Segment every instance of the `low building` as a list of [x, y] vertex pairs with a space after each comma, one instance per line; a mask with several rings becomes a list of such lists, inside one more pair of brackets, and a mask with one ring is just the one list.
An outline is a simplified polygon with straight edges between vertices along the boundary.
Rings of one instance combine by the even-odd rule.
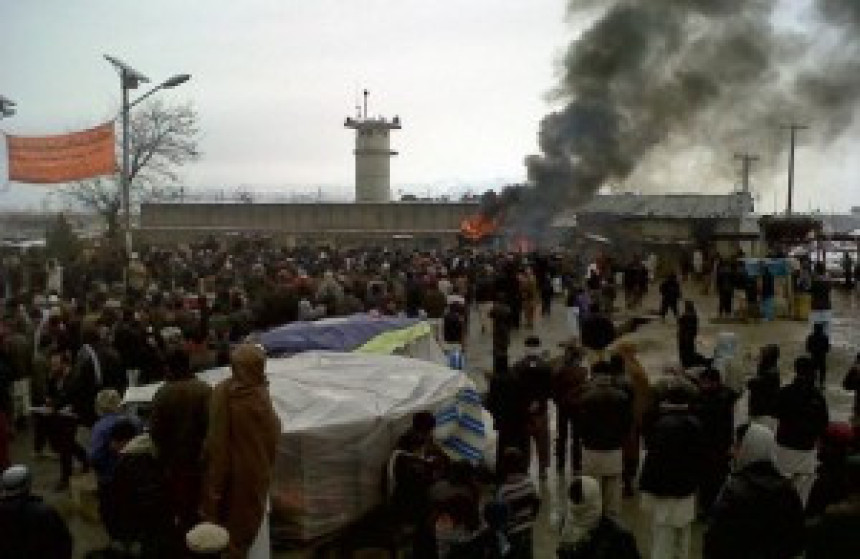
[[576, 230], [605, 237], [619, 246], [622, 252], [662, 251], [669, 254], [679, 246], [709, 248], [725, 254], [731, 253], [743, 247], [739, 239], [756, 233], [749, 225], [754, 206], [752, 197], [747, 193], [711, 195], [689, 194], [644, 195], [632, 194], [599, 195], [580, 207], [562, 212], [554, 219], [554, 225], [561, 228], [575, 226]]

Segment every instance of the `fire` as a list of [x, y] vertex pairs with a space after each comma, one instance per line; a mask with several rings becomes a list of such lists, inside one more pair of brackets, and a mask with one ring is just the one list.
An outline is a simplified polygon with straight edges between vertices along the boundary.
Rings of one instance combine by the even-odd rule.
[[462, 220], [460, 226], [461, 234], [468, 239], [472, 241], [479, 241], [485, 237], [496, 232], [499, 226], [499, 222], [498, 218], [492, 218], [482, 214], [476, 214], [466, 217]]

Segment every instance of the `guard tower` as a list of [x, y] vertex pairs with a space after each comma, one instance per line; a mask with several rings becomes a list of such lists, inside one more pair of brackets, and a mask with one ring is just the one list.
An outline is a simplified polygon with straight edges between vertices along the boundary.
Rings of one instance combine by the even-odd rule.
[[355, 153], [355, 189], [357, 202], [389, 202], [391, 198], [390, 191], [390, 158], [398, 153], [390, 149], [390, 130], [401, 128], [399, 116], [396, 116], [390, 121], [382, 117], [372, 118], [368, 117], [367, 107], [368, 91], [363, 90], [364, 101], [363, 108], [357, 107], [357, 117], [347, 117], [343, 126], [356, 130]]

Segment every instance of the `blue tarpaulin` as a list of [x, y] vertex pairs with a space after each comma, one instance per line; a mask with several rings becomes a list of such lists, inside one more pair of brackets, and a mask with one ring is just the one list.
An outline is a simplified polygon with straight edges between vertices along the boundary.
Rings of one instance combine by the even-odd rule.
[[788, 260], [783, 258], [768, 259], [746, 258], [742, 260], [747, 275], [753, 277], [761, 276], [764, 266], [767, 266], [773, 276], [778, 277], [783, 277], [791, 275], [791, 267]]
[[308, 322], [295, 322], [269, 330], [260, 335], [260, 341], [269, 357], [288, 356], [311, 350], [324, 350], [350, 352], [363, 345], [375, 337], [385, 332], [407, 328], [419, 323], [418, 319], [371, 315], [367, 314], [357, 314], [351, 316]]

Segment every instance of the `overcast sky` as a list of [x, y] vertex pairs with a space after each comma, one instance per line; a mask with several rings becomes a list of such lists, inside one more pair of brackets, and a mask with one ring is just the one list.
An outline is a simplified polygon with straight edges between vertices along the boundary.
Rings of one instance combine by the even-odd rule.
[[[370, 113], [402, 117], [403, 130], [392, 133], [392, 148], [400, 152], [392, 164], [392, 190], [423, 194], [524, 180], [523, 156], [535, 152], [539, 119], [553, 107], [547, 99], [561, 53], [587, 22], [566, 20], [565, 0], [146, 0], [0, 0], [0, 94], [18, 102], [18, 115], [0, 122], [0, 129], [15, 135], [53, 134], [93, 126], [114, 116], [119, 107], [119, 79], [102, 54], [114, 54], [157, 82], [177, 73], [191, 73], [191, 82], [158, 95], [171, 102], [192, 101], [200, 113], [202, 160], [184, 169], [185, 182], [193, 189], [245, 187], [252, 190], [314, 192], [319, 188], [333, 197], [351, 197], [354, 178], [352, 131], [343, 128], [344, 117], [353, 114], [362, 88], [370, 89]], [[860, 173], [855, 142], [843, 142], [824, 152], [809, 147], [798, 152], [798, 208], [844, 209], [860, 203]], [[737, 179], [689, 166], [689, 176], [667, 177], [666, 191], [728, 191]], [[782, 195], [784, 177], [759, 178], [762, 208], [768, 210]], [[43, 189], [12, 184], [11, 190], [0, 194], [0, 207]], [[6, 177], [4, 146], [0, 146], [0, 181]], [[698, 176], [712, 177], [704, 187]]]

